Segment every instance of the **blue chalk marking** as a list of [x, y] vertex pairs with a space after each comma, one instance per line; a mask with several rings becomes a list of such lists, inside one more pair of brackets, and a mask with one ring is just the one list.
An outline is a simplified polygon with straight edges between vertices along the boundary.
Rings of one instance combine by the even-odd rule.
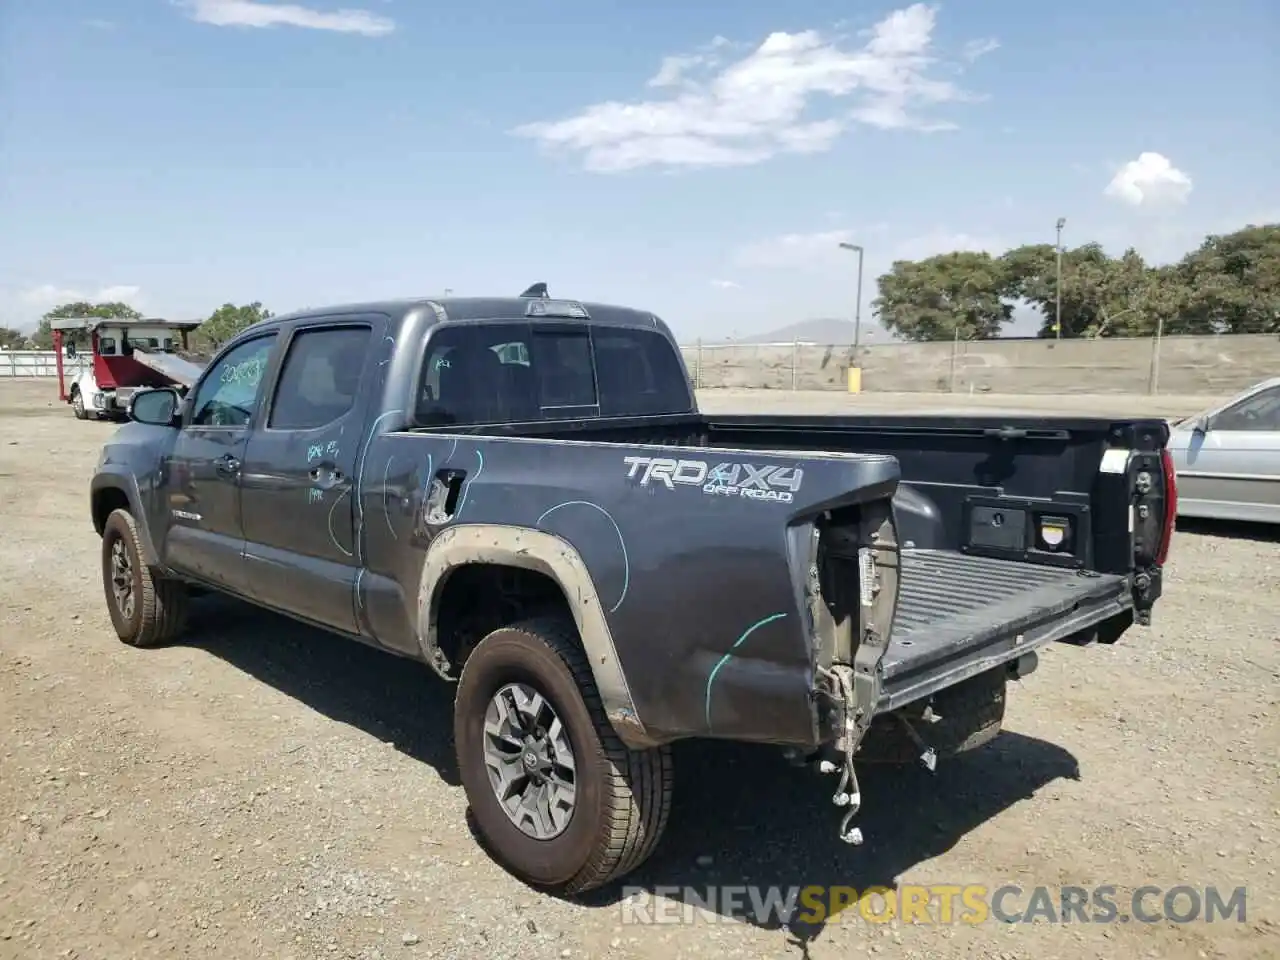
[[382, 505], [385, 521], [394, 539], [399, 539], [391, 522], [388, 510], [387, 501], [388, 476], [394, 457], [393, 455], [388, 457], [384, 470], [382, 496]]
[[347, 550], [341, 544], [338, 540], [333, 528], [333, 521], [334, 513], [338, 504], [345, 498], [350, 491], [350, 486], [335, 499], [328, 514], [328, 530], [332, 543], [345, 555], [349, 557], [353, 556], [352, 552]]
[[718, 673], [731, 658], [735, 650], [754, 632], [763, 626], [788, 616], [784, 611], [764, 618], [749, 627], [735, 642], [727, 653], [722, 657], [711, 671], [707, 679], [705, 695], [705, 720], [709, 732], [711, 728], [711, 696], [713, 683]]
[[621, 548], [624, 565], [624, 583], [620, 594], [616, 602], [610, 609], [610, 613], [616, 612], [623, 602], [629, 589], [629, 558], [624, 538], [617, 523], [608, 511], [596, 504], [588, 501], [568, 501], [556, 505], [548, 509], [537, 519], [534, 525], [540, 527], [544, 519], [555, 511], [567, 506], [578, 505], [590, 507], [602, 513], [614, 527]]
[[478, 448], [475, 452], [479, 462], [479, 468], [474, 476], [467, 481], [463, 489], [462, 496], [457, 509], [455, 513], [455, 517], [460, 516], [466, 504], [469, 494], [470, 487], [478, 477], [482, 474], [484, 466], [484, 459], [482, 454]]
[[354, 487], [354, 498], [356, 518], [354, 546], [361, 554], [361, 560], [363, 563], [363, 544], [364, 516], [363, 502], [364, 482], [364, 469], [368, 451], [378, 427], [384, 419], [404, 412], [402, 408], [385, 412], [377, 417], [371, 426], [367, 437], [361, 449], [357, 466]]

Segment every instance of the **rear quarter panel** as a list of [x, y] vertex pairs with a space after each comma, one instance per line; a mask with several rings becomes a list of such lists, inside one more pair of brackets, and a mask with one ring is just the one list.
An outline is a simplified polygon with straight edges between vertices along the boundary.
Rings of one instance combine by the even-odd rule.
[[[832, 507], [891, 496], [898, 480], [894, 458], [847, 455], [783, 456], [754, 452], [431, 434], [390, 433], [375, 438], [363, 466], [362, 524], [367, 568], [358, 598], [367, 631], [382, 644], [416, 656], [421, 639], [415, 622], [420, 578], [426, 556], [446, 528], [493, 525], [543, 531], [571, 545], [587, 568], [636, 712], [648, 735], [656, 739], [706, 735], [807, 744], [814, 735], [810, 700], [812, 667], [803, 591], [811, 530], [805, 522]], [[423, 524], [423, 506], [430, 479], [441, 470], [466, 471], [455, 515], [435, 530]], [[738, 481], [713, 479], [721, 463]]]

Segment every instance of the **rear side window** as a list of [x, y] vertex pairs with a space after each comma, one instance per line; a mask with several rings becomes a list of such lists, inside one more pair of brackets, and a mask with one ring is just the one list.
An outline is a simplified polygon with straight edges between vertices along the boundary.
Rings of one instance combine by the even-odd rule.
[[292, 339], [282, 367], [268, 423], [269, 429], [290, 430], [305, 430], [318, 428], [336, 421], [355, 407], [372, 334], [371, 328], [364, 325], [332, 328], [306, 329], [296, 332]]
[[596, 328], [594, 332], [596, 369], [599, 384], [600, 406], [602, 416], [620, 416], [689, 413], [691, 406], [688, 384], [674, 349], [666, 337], [655, 331], [639, 329], [618, 329]]

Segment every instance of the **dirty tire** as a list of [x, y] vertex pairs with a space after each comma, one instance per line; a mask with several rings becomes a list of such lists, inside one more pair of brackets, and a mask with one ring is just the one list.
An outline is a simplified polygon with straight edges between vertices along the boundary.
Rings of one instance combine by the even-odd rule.
[[[151, 647], [163, 644], [177, 637], [185, 627], [188, 598], [186, 586], [181, 582], [157, 577], [143, 561], [138, 546], [137, 522], [127, 510], [117, 508], [107, 518], [102, 537], [102, 572], [105, 597], [113, 626], [119, 638], [127, 644], [138, 647]], [[113, 551], [117, 543], [121, 543], [130, 563], [133, 601], [131, 611], [123, 610], [113, 591]]]
[[[553, 617], [532, 619], [495, 630], [482, 640], [467, 659], [460, 678], [455, 705], [455, 740], [459, 770], [479, 833], [493, 858], [519, 879], [538, 889], [565, 896], [576, 895], [604, 885], [634, 870], [651, 855], [666, 828], [672, 796], [673, 768], [669, 746], [637, 751], [626, 748], [609, 724], [573, 623]], [[566, 729], [575, 760], [577, 802], [565, 831], [550, 839], [537, 839], [519, 830], [500, 805], [491, 786], [485, 764], [485, 716], [492, 698], [502, 686], [517, 681], [531, 686], [549, 702]]]
[[[1002, 726], [1006, 703], [1007, 665], [1001, 665], [938, 692], [931, 698], [932, 710], [943, 719], [935, 724], [917, 720], [924, 706], [910, 706], [904, 710], [926, 746], [932, 746], [939, 760], [970, 751], [987, 743], [999, 733]], [[918, 761], [921, 751], [899, 722], [888, 716], [877, 717], [868, 734], [858, 758], [866, 761], [899, 764], [912, 764]]]
[[82, 393], [78, 389], [74, 389], [71, 395], [73, 413], [76, 419], [81, 420], [85, 420], [89, 418], [85, 406]]

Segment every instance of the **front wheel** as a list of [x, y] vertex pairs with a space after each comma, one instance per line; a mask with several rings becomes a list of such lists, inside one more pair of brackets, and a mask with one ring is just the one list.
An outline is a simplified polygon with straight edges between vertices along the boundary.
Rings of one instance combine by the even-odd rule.
[[495, 859], [524, 882], [547, 891], [569, 896], [597, 888], [632, 871], [650, 856], [666, 827], [672, 795], [672, 761], [668, 746], [635, 752], [622, 743], [607, 720], [586, 659], [572, 625], [559, 619], [535, 619], [501, 628], [486, 636], [467, 659], [459, 682], [454, 719], [458, 767], [479, 832]]
[[114, 629], [123, 642], [136, 647], [152, 647], [170, 641], [181, 633], [185, 625], [188, 595], [184, 583], [156, 576], [143, 560], [138, 544], [137, 522], [127, 510], [117, 509], [107, 518], [102, 537], [102, 574], [106, 601]]
[[79, 420], [84, 420], [88, 418], [88, 414], [84, 403], [83, 394], [77, 389], [72, 392], [72, 407], [75, 418]]

